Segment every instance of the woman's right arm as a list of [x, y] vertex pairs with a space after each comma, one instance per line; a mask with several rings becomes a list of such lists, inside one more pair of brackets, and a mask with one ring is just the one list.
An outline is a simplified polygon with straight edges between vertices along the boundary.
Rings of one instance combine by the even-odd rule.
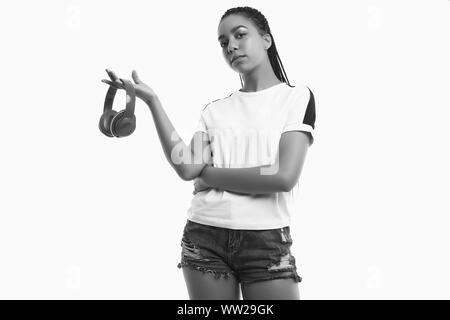
[[174, 128], [162, 106], [159, 99], [156, 95], [144, 100], [149, 107], [151, 111], [157, 132], [166, 157], [170, 164], [175, 170], [179, 177], [185, 181], [189, 181], [195, 179], [206, 165], [211, 162], [211, 151], [208, 136], [205, 132], [197, 131], [194, 135], [189, 146], [185, 144]]

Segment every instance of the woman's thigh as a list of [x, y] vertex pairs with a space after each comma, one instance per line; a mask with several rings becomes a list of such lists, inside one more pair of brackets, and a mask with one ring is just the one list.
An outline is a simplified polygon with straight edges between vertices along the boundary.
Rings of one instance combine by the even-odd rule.
[[300, 300], [300, 296], [299, 292], [298, 283], [293, 279], [277, 279], [273, 280], [269, 280], [250, 283], [241, 283], [243, 299], [246, 300]]
[[183, 272], [190, 299], [193, 300], [216, 300], [220, 299], [225, 300], [240, 300], [240, 292], [239, 283], [234, 276], [230, 276], [227, 278], [222, 277], [218, 278], [211, 273], [205, 272], [188, 267], [184, 267]]
[[188, 221], [185, 227], [181, 243], [182, 249], [181, 256], [181, 260], [178, 267], [183, 269], [183, 273], [190, 298], [194, 300], [201, 299], [239, 299], [240, 293], [239, 283], [236, 273], [231, 269], [226, 260], [226, 253], [228, 238], [228, 231], [225, 229], [200, 224]]
[[302, 279], [297, 272], [296, 261], [290, 250], [293, 242], [290, 233], [290, 228], [287, 226], [282, 228], [265, 230], [245, 230], [239, 232], [239, 248], [236, 252], [234, 258], [234, 267], [238, 273], [244, 299], [299, 299], [299, 293], [298, 284]]

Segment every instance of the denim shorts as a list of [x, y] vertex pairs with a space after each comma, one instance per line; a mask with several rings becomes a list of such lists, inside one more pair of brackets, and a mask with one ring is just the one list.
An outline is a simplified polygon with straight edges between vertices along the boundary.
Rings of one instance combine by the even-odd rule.
[[298, 275], [294, 257], [289, 250], [292, 244], [289, 226], [277, 229], [259, 230], [236, 230], [206, 225], [187, 220], [183, 233], [181, 244], [182, 249], [180, 262], [178, 268], [186, 266], [205, 272], [210, 272], [217, 278], [223, 277], [227, 278], [232, 274], [240, 283], [249, 283], [267, 280], [290, 278], [299, 283], [303, 279]]

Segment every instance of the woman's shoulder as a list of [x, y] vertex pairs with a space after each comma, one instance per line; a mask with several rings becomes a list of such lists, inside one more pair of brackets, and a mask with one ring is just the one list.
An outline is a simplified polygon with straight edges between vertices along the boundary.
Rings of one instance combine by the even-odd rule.
[[291, 91], [295, 93], [297, 96], [304, 97], [309, 97], [313, 96], [313, 92], [309, 85], [308, 85], [304, 83], [299, 83], [292, 87], [291, 86]]
[[225, 104], [230, 101], [232, 94], [229, 94], [225, 96], [221, 98], [220, 98], [210, 101], [207, 105], [203, 107], [202, 112], [205, 112], [210, 111]]

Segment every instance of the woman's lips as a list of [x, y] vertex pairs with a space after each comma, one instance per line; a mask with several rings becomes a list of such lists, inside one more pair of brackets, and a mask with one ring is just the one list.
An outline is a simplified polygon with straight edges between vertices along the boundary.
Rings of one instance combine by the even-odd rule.
[[231, 62], [233, 63], [245, 57], [246, 56], [240, 56], [236, 58]]

